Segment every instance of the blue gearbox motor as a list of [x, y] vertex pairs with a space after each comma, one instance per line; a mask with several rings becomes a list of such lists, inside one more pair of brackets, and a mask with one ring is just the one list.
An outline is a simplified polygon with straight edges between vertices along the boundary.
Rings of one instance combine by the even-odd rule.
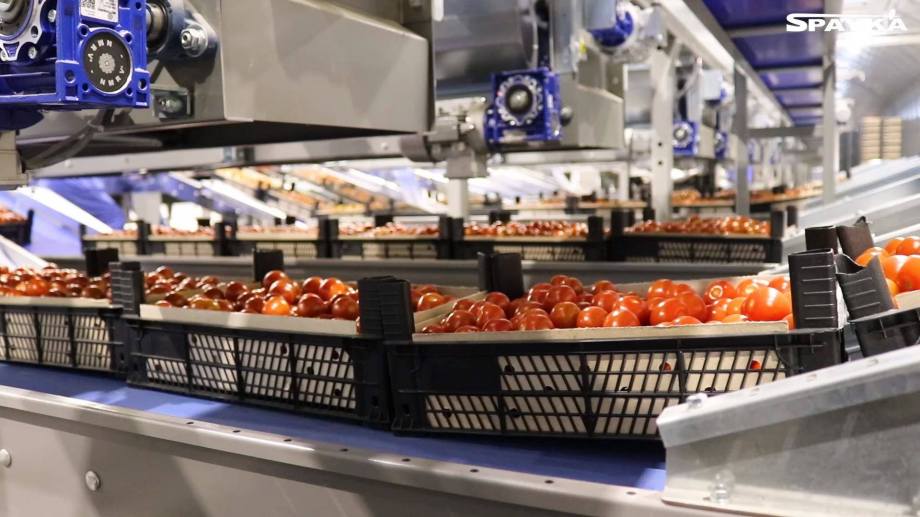
[[501, 73], [493, 75], [493, 101], [486, 113], [485, 129], [486, 139], [490, 145], [558, 141], [561, 137], [561, 115], [562, 103], [558, 76], [545, 67], [536, 69]]
[[696, 156], [699, 152], [699, 125], [697, 122], [688, 120], [681, 120], [675, 122], [673, 126], [673, 152], [675, 156], [682, 157], [691, 157]]
[[[0, 0], [0, 110], [6, 107], [7, 115], [3, 129], [19, 129], [30, 124], [20, 116], [9, 116], [9, 112], [24, 113], [50, 109], [67, 110], [117, 108], [146, 108], [149, 102], [150, 76], [147, 69], [146, 16], [146, 0]], [[40, 120], [39, 114], [31, 124]]]

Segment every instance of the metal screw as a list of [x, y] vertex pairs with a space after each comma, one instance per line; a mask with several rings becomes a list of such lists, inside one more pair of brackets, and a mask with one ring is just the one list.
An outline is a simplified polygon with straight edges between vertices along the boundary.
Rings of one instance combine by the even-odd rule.
[[161, 97], [158, 102], [159, 106], [163, 112], [171, 114], [175, 114], [181, 112], [183, 109], [184, 105], [182, 101], [176, 98], [172, 97]]
[[91, 470], [86, 472], [84, 477], [87, 488], [91, 491], [95, 492], [100, 490], [102, 482], [100, 477], [93, 471]]
[[708, 397], [705, 393], [698, 393], [692, 395], [687, 398], [687, 401], [689, 409], [697, 409], [701, 407], [703, 403]]
[[47, 16], [48, 16], [48, 21], [51, 23], [55, 23], [57, 14], [56, 9], [50, 9]]
[[735, 480], [734, 475], [729, 471], [725, 470], [716, 474], [714, 482], [710, 490], [710, 496], [712, 501], [718, 504], [727, 504], [730, 500], [734, 488]]
[[183, 49], [192, 57], [199, 57], [207, 50], [208, 44], [208, 37], [205, 31], [201, 27], [191, 26], [184, 29], [180, 35], [180, 42]]
[[29, 47], [28, 51], [27, 52], [29, 58], [35, 60], [38, 56], [38, 52], [37, 48], [33, 46], [34, 47]]
[[8, 468], [12, 465], [12, 457], [9, 451], [5, 449], [0, 449], [0, 466]]

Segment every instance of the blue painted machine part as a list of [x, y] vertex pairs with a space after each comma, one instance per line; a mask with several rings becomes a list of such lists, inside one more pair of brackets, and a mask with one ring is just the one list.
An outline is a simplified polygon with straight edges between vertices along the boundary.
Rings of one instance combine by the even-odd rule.
[[716, 160], [721, 160], [725, 159], [728, 147], [729, 136], [726, 131], [716, 131], [714, 138], [714, 156]]
[[699, 151], [699, 123], [695, 121], [685, 120], [680, 120], [674, 122], [673, 131], [673, 140], [674, 156], [679, 157], [692, 157], [698, 155]]
[[485, 132], [487, 142], [494, 147], [513, 143], [558, 141], [561, 137], [561, 114], [562, 102], [558, 76], [547, 68], [499, 73], [493, 76], [493, 96], [492, 103], [486, 113]]
[[605, 28], [591, 29], [590, 32], [599, 44], [608, 47], [616, 47], [622, 44], [632, 35], [635, 30], [635, 23], [632, 14], [628, 12], [623, 12], [622, 15], [618, 12], [615, 20], [612, 26]]

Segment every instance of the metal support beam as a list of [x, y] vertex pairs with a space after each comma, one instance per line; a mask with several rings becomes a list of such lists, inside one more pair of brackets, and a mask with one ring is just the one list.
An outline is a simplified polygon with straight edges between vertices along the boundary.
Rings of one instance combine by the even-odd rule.
[[790, 137], [803, 138], [819, 136], [818, 130], [817, 126], [812, 125], [808, 126], [795, 126], [772, 128], [748, 128], [748, 138], [752, 140], [757, 139], [766, 139]]
[[831, 203], [836, 197], [836, 178], [839, 167], [839, 136], [836, 118], [836, 67], [832, 50], [824, 56], [824, 96], [823, 119], [823, 171], [822, 175], [823, 191], [822, 198], [825, 203]]
[[448, 185], [447, 193], [448, 205], [448, 216], [455, 218], [468, 218], [470, 214], [468, 179], [450, 179]]
[[783, 66], [761, 67], [755, 69], [759, 74], [782, 73], [796, 73], [819, 72], [823, 69], [821, 65], [792, 65], [788, 66]]
[[747, 80], [745, 75], [740, 69], [736, 68], [734, 74], [735, 99], [736, 109], [733, 122], [733, 129], [737, 138], [735, 141], [737, 146], [736, 153], [736, 199], [735, 212], [740, 215], [748, 215], [750, 211], [750, 193], [748, 175], [748, 116], [747, 112], [748, 100]]
[[653, 90], [651, 114], [653, 138], [651, 155], [652, 183], [652, 206], [659, 220], [670, 219], [672, 210], [671, 203], [671, 196], [673, 188], [671, 173], [673, 166], [673, 107], [676, 84], [673, 63], [670, 55], [662, 50], [652, 52], [651, 60], [651, 83]]

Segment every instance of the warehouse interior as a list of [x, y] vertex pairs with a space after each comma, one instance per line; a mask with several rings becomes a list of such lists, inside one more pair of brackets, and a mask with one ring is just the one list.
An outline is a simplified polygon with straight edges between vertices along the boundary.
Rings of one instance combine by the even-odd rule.
[[920, 509], [914, 440], [920, 430], [920, 1], [904, 0], [0, 0], [0, 516], [115, 516], [692, 515], [915, 515]]

